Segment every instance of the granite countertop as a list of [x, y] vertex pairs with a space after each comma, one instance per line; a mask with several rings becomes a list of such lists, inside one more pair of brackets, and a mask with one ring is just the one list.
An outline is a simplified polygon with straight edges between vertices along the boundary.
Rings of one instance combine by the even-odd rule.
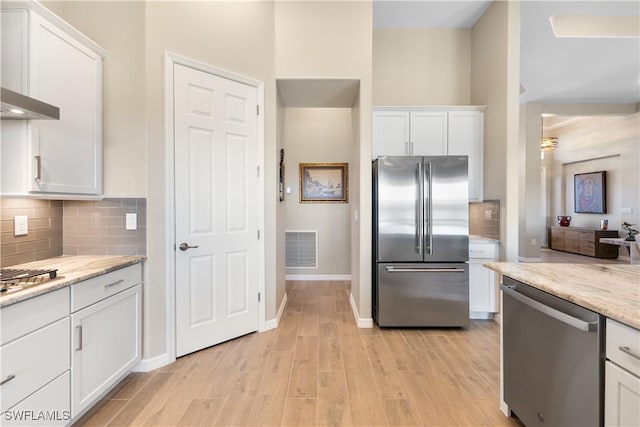
[[477, 235], [474, 235], [470, 234], [469, 237], [469, 241], [472, 242], [479, 242], [496, 243], [500, 243], [500, 240], [495, 239]]
[[63, 256], [17, 265], [5, 267], [9, 269], [58, 269], [56, 279], [50, 280], [48, 275], [30, 279], [30, 284], [19, 289], [11, 289], [0, 293], [0, 308], [49, 292], [131, 265], [143, 262], [147, 258], [143, 256], [118, 256], [96, 255], [82, 255], [80, 256]]
[[509, 277], [569, 301], [640, 330], [640, 265], [610, 264], [572, 264], [550, 263], [520, 263], [490, 262], [483, 265], [488, 268]]

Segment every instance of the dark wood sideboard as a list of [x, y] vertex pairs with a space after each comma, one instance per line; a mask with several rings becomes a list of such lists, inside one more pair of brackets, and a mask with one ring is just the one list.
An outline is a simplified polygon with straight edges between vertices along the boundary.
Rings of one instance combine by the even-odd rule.
[[552, 226], [551, 231], [550, 248], [556, 250], [574, 253], [598, 258], [615, 259], [618, 257], [618, 246], [606, 244], [600, 244], [599, 238], [618, 238], [618, 230], [609, 230], [605, 231], [585, 228], [573, 227]]

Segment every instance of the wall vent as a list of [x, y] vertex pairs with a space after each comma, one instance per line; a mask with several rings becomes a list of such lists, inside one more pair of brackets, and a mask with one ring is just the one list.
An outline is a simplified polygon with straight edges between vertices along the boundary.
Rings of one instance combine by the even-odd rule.
[[317, 230], [298, 231], [286, 230], [286, 268], [317, 268]]

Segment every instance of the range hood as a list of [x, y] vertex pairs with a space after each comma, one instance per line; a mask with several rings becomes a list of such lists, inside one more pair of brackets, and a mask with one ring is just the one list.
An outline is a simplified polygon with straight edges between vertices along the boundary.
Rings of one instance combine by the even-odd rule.
[[46, 103], [19, 93], [10, 90], [2, 87], [0, 90], [0, 118], [4, 120], [7, 119], [16, 119], [20, 120], [33, 119], [46, 119], [59, 120], [60, 116], [60, 112], [58, 107]]

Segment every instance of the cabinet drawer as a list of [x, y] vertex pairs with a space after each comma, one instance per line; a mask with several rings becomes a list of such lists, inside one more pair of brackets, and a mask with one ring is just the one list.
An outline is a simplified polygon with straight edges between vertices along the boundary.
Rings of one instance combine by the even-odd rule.
[[607, 319], [606, 324], [606, 357], [613, 362], [637, 376], [640, 376], [640, 331], [622, 324], [611, 319]]
[[142, 271], [141, 264], [137, 264], [99, 276], [72, 285], [71, 290], [71, 312], [75, 312], [121, 291], [129, 288], [141, 282], [142, 278]]
[[[56, 426], [63, 426], [68, 425], [71, 419], [70, 404], [70, 371], [68, 370], [63, 374], [12, 408], [4, 414], [2, 426], [41, 426], [45, 427]], [[21, 421], [14, 419], [21, 416], [24, 418]], [[33, 419], [24, 416], [33, 414]]]
[[495, 259], [496, 255], [496, 244], [492, 243], [487, 243], [469, 242], [469, 258], [484, 259]]
[[1, 312], [0, 333], [0, 345], [3, 345], [51, 323], [63, 318], [69, 315], [69, 288], [67, 287], [2, 308]]
[[0, 400], [2, 408], [9, 408], [58, 376], [70, 368], [70, 319], [68, 317], [17, 340], [0, 348], [0, 377], [3, 381], [12, 378], [0, 386]]

